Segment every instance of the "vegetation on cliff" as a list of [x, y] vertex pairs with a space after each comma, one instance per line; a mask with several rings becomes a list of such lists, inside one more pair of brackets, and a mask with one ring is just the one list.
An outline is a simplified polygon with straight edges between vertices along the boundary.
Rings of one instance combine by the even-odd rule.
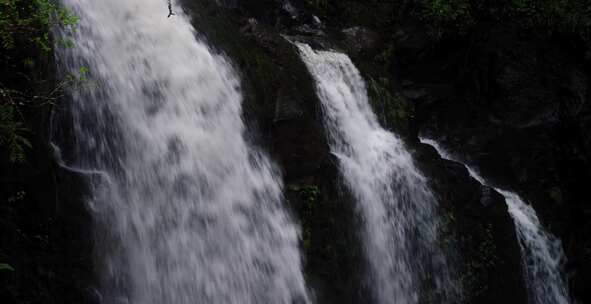
[[[55, 43], [68, 48], [72, 42], [65, 40], [54, 41], [52, 30], [73, 31], [78, 20], [72, 13], [52, 0], [0, 0], [0, 107], [0, 294], [5, 303], [66, 303], [65, 281], [69, 280], [60, 266], [67, 257], [61, 244], [67, 236], [56, 232], [64, 227], [58, 223], [55, 179], [56, 174], [47, 145], [47, 132], [50, 111], [59, 101], [65, 87], [73, 82], [74, 78], [56, 79], [53, 64], [53, 52]], [[62, 268], [69, 269], [70, 265]]]
[[[64, 84], [54, 85], [53, 77], [48, 74], [48, 65], [52, 61], [53, 49], [53, 42], [51, 38], [51, 29], [57, 26], [71, 30], [77, 22], [77, 18], [64, 8], [47, 0], [1, 0], [0, 5], [0, 65], [4, 73], [0, 80], [0, 144], [11, 162], [24, 162], [26, 157], [25, 148], [31, 148], [31, 142], [27, 135], [31, 129], [28, 125], [27, 119], [42, 107], [53, 104], [59, 96]], [[66, 45], [71, 42], [61, 41]]]
[[506, 0], [498, 1], [476, 0], [399, 0], [387, 1], [371, 0], [367, 1], [359, 0], [305, 0], [306, 4], [319, 15], [333, 22], [344, 24], [353, 24], [369, 26], [376, 28], [392, 26], [404, 15], [411, 14], [427, 23], [435, 35], [442, 35], [448, 33], [460, 33], [465, 32], [481, 23], [502, 22], [514, 22], [524, 27], [547, 33], [558, 32], [576, 33], [589, 35], [591, 28], [591, 8], [586, 0]]

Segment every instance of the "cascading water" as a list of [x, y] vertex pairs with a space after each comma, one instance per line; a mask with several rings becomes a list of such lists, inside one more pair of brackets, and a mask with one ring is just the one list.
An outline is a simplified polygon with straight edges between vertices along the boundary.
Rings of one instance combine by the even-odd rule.
[[89, 173], [91, 196], [88, 202], [96, 221], [102, 303], [169, 304], [208, 303], [308, 303], [298, 248], [298, 231], [282, 207], [282, 185], [277, 174], [266, 157], [248, 145], [241, 115], [241, 95], [237, 76], [224, 58], [216, 55], [202, 42], [195, 38], [195, 32], [180, 7], [173, 7], [175, 15], [167, 19], [168, 11], [165, 0], [63, 0], [63, 4], [80, 17], [79, 28], [75, 34], [75, 48], [59, 50], [57, 57], [66, 72], [74, 73], [82, 66], [88, 67], [87, 81], [82, 87], [71, 92], [72, 101], [66, 124], [73, 126], [61, 132], [72, 132], [73, 140], [67, 140], [65, 163], [83, 173]]
[[[524, 269], [530, 302], [534, 304], [570, 304], [567, 285], [561, 271], [561, 264], [565, 259], [564, 254], [560, 240], [545, 230], [542, 226], [534, 209], [523, 201], [518, 194], [500, 189], [495, 189], [504, 196], [510, 214], [514, 222], [521, 250], [522, 262]], [[421, 138], [421, 142], [433, 146], [443, 158], [450, 160], [457, 161], [454, 157], [442, 148], [438, 143], [431, 139]], [[464, 164], [471, 176], [482, 184], [487, 186], [487, 183], [475, 170]]]
[[317, 92], [322, 103], [326, 126], [329, 134], [332, 153], [339, 159], [341, 174], [357, 200], [359, 212], [363, 220], [363, 231], [362, 235], [369, 268], [369, 279], [377, 303], [389, 303], [406, 304], [417, 303], [421, 300], [430, 300], [434, 303], [446, 303], [457, 291], [448, 264], [437, 243], [439, 225], [436, 215], [437, 202], [427, 185], [427, 181], [415, 167], [411, 156], [400, 139], [380, 126], [369, 104], [365, 83], [349, 57], [344, 54], [328, 51], [315, 51], [306, 44], [296, 43], [304, 61], [316, 81]]

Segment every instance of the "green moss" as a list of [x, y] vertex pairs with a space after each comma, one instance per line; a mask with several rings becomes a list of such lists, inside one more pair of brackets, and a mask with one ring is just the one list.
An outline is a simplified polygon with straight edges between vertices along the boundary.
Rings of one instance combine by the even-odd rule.
[[302, 227], [302, 243], [304, 250], [309, 251], [312, 247], [312, 223], [319, 208], [318, 204], [320, 200], [320, 191], [318, 185], [308, 184], [303, 185], [290, 185], [287, 190], [296, 192], [303, 203], [299, 209], [301, 213]]
[[391, 94], [388, 88], [388, 80], [384, 79], [376, 80], [370, 77], [367, 81], [368, 85], [368, 93], [372, 106], [379, 117], [383, 125], [384, 125], [400, 134], [407, 134], [410, 120], [413, 116], [414, 110], [411, 105], [398, 95]]
[[479, 226], [477, 234], [477, 246], [475, 251], [466, 256], [463, 273], [461, 279], [462, 284], [469, 298], [473, 298], [487, 291], [489, 287], [486, 282], [495, 270], [498, 260], [496, 253], [498, 249], [495, 244], [494, 240], [492, 223]]
[[497, 249], [494, 241], [492, 229], [492, 224], [488, 224], [484, 231], [484, 239], [480, 243], [478, 249], [481, 260], [482, 265], [487, 268], [491, 268], [496, 265], [497, 259], [496, 253]]

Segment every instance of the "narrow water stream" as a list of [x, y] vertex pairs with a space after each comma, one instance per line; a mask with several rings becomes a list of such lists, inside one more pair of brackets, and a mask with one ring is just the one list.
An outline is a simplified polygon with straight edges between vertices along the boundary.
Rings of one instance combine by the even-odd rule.
[[343, 179], [356, 198], [359, 212], [363, 221], [362, 237], [369, 269], [368, 280], [375, 295], [375, 303], [411, 304], [420, 302], [449, 303], [459, 294], [453, 269], [437, 242], [440, 226], [437, 211], [437, 202], [424, 177], [415, 166], [412, 158], [401, 139], [381, 127], [369, 104], [366, 85], [358, 70], [347, 55], [331, 51], [316, 51], [306, 44], [297, 43], [301, 56], [316, 82], [317, 92], [321, 102], [332, 153], [338, 158]]

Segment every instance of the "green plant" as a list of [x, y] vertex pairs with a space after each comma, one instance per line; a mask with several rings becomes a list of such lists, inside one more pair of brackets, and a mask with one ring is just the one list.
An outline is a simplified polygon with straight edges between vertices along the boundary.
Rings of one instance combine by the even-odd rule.
[[591, 30], [591, 7], [587, 1], [583, 0], [511, 0], [511, 11], [513, 16], [521, 21], [525, 26], [538, 29], [549, 32], [566, 32], [577, 33], [585, 35], [589, 34]]
[[462, 33], [465, 32], [475, 24], [475, 20], [472, 13], [471, 4], [471, 0], [422, 0], [422, 18], [429, 22], [432, 36], [439, 38], [449, 31], [454, 31]]
[[[49, 0], [0, 0], [0, 65], [4, 70], [6, 76], [0, 79], [0, 145], [7, 154], [10, 162], [23, 162], [26, 158], [24, 152], [32, 146], [28, 138], [29, 132], [26, 122], [26, 117], [30, 109], [54, 103], [67, 83], [73, 82], [69, 78], [52, 88], [46, 88], [47, 77], [40, 77], [36, 74], [39, 70], [38, 62], [47, 61], [53, 50], [53, 42], [51, 38], [51, 29], [58, 27], [66, 32], [75, 30], [78, 18], [65, 8]], [[65, 46], [70, 45], [66, 39], [59, 39]], [[86, 70], [80, 70], [80, 78], [84, 77]]]
[[15, 271], [15, 269], [11, 266], [8, 264], [4, 263], [0, 263], [0, 271], [4, 271], [6, 270], [11, 271]]
[[17, 47], [17, 41], [27, 41], [34, 44], [42, 50], [48, 52], [52, 51], [50, 36], [50, 29], [56, 25], [64, 29], [73, 30], [78, 21], [77, 17], [64, 7], [56, 4], [49, 0], [0, 0], [0, 36], [1, 44], [4, 49], [10, 50]]
[[523, 28], [533, 29], [542, 33], [548, 33], [563, 32], [580, 34], [587, 38], [591, 32], [591, 7], [587, 0], [513, 0], [497, 3], [490, 3], [480, 0], [419, 0], [420, 6], [420, 17], [425, 20], [430, 29], [433, 36], [439, 38], [448, 33], [465, 33], [473, 27], [480, 21], [487, 20], [496, 20], [502, 22], [509, 22], [518, 24]]

